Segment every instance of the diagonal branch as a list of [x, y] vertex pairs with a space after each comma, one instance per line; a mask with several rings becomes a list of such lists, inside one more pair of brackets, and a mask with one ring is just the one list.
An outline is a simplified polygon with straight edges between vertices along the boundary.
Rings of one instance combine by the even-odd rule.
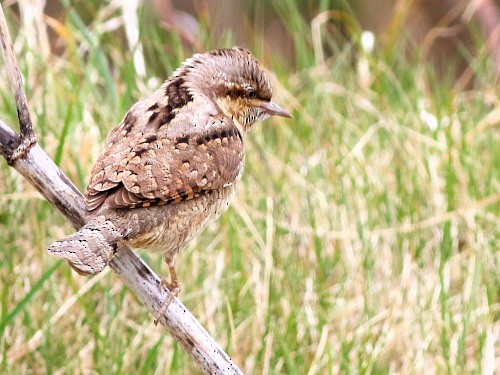
[[[36, 143], [36, 138], [33, 131], [26, 98], [21, 79], [1, 5], [0, 6], [0, 42], [8, 70], [16, 102], [21, 132], [17, 134], [10, 127], [0, 120], [0, 154], [5, 157], [8, 163], [22, 175], [55, 207], [78, 229], [85, 224], [85, 214], [83, 198], [80, 192]], [[175, 298], [165, 313], [158, 320], [182, 346], [195, 362], [201, 371], [207, 374], [243, 374], [240, 370], [182, 303]], [[119, 250], [108, 263], [110, 267], [154, 316], [158, 314], [164, 301], [169, 291], [161, 285], [160, 280], [144, 262], [141, 258], [125, 246], [120, 246]]]

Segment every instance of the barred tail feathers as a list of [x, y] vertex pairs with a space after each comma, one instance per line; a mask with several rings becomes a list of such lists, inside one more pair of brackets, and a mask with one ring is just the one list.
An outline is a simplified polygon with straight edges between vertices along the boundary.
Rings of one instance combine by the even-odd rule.
[[88, 223], [75, 233], [52, 244], [48, 249], [49, 254], [68, 261], [72, 267], [76, 271], [80, 274], [87, 275], [94, 275], [100, 273], [105, 267], [116, 251], [117, 247], [117, 242], [123, 237], [112, 222], [101, 216], [91, 219]]

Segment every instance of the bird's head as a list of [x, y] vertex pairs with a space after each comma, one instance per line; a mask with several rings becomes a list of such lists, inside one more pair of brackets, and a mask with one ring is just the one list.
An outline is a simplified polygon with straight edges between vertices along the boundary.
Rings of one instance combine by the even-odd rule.
[[190, 91], [204, 95], [216, 102], [225, 115], [232, 118], [238, 127], [245, 132], [258, 120], [262, 120], [272, 115], [287, 117], [292, 117], [287, 111], [272, 101], [272, 89], [268, 78], [257, 60], [247, 50], [238, 48], [216, 50], [202, 54], [196, 54], [184, 62], [183, 66], [176, 74], [183, 74]]

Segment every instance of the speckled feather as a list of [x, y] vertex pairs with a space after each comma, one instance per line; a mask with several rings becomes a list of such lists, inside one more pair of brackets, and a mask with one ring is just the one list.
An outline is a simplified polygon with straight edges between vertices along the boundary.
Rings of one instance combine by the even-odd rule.
[[197, 54], [189, 59], [151, 96], [138, 102], [128, 111], [120, 125], [111, 131], [92, 172], [85, 197], [88, 223], [77, 232], [51, 245], [48, 252], [69, 261], [73, 268], [82, 274], [94, 274], [100, 272], [117, 249], [116, 244], [121, 241], [133, 247], [162, 252], [169, 266], [175, 295], [180, 289], [172, 261], [176, 254], [212, 220], [218, 217], [227, 207], [235, 192], [235, 185], [242, 173], [244, 158], [244, 137], [254, 122], [272, 115], [291, 117], [286, 111], [271, 101], [272, 91], [269, 81], [259, 63], [245, 49], [233, 48]]
[[[92, 173], [86, 196], [86, 205], [88, 212], [98, 208], [105, 202], [111, 208], [131, 208], [178, 202], [198, 196], [206, 191], [215, 190], [234, 182], [241, 172], [243, 165], [243, 145], [242, 136], [232, 120], [219, 112], [211, 102], [193, 99], [179, 108], [168, 109], [168, 103], [172, 98], [164, 94], [172, 83], [168, 83], [152, 96], [137, 103], [128, 113], [121, 124], [108, 138], [103, 152], [97, 161]], [[155, 126], [150, 119], [167, 118], [172, 114], [176, 114], [169, 121], [158, 122]], [[179, 95], [175, 91], [170, 95]]]

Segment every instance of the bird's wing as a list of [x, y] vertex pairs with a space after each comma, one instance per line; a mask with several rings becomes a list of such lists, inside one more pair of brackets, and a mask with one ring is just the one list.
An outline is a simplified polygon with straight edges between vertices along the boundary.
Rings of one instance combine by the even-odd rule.
[[127, 114], [121, 124], [110, 133], [103, 152], [95, 164], [85, 196], [86, 207], [88, 211], [97, 210], [105, 201], [110, 208], [131, 208], [174, 203], [195, 197], [231, 184], [238, 178], [243, 166], [243, 142], [242, 137], [232, 120], [221, 115], [216, 108], [202, 101], [185, 101], [182, 106], [174, 108], [157, 94], [136, 104]]

